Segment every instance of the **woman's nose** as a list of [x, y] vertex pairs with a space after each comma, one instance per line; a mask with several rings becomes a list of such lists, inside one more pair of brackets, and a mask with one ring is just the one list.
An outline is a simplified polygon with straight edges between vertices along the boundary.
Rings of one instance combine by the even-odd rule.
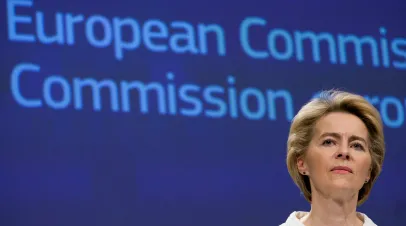
[[350, 159], [350, 155], [349, 148], [345, 146], [341, 147], [340, 147], [336, 154], [336, 158], [345, 159], [343, 160], [348, 160]]

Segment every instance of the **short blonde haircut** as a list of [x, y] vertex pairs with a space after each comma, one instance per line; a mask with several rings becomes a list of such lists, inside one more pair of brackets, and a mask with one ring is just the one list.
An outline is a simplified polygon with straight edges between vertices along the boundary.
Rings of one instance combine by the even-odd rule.
[[310, 182], [308, 176], [302, 175], [299, 171], [297, 165], [297, 159], [305, 156], [308, 147], [313, 135], [316, 122], [322, 117], [332, 112], [346, 112], [354, 115], [361, 119], [366, 126], [368, 133], [369, 149], [371, 156], [371, 172], [369, 181], [363, 185], [358, 194], [358, 206], [366, 201], [375, 182], [378, 176], [381, 172], [385, 154], [385, 147], [382, 121], [379, 113], [376, 108], [369, 103], [366, 99], [359, 95], [347, 92], [335, 90], [331, 90], [321, 92], [320, 96], [313, 99], [303, 106], [294, 118], [291, 124], [287, 145], [287, 167], [290, 175], [295, 183], [300, 189], [307, 201], [311, 203], [311, 191]]

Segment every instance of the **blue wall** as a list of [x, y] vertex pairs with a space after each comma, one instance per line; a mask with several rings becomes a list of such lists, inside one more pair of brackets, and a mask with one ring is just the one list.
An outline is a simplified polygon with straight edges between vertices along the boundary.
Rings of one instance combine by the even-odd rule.
[[285, 164], [286, 142], [290, 120], [302, 105], [322, 89], [338, 88], [358, 93], [368, 98], [381, 113], [385, 126], [387, 153], [382, 174], [373, 190], [370, 198], [360, 209], [381, 225], [398, 225], [406, 220], [404, 213], [406, 206], [404, 174], [406, 123], [406, 55], [405, 4], [400, 1], [312, 2], [272, 1], [245, 2], [231, 1], [124, 1], [52, 1], [6, 0], [0, 6], [2, 22], [0, 42], [1, 48], [1, 116], [0, 188], [2, 220], [8, 225], [100, 225], [141, 225], [212, 226], [279, 225], [293, 210], [308, 210], [309, 206], [289, 177]]

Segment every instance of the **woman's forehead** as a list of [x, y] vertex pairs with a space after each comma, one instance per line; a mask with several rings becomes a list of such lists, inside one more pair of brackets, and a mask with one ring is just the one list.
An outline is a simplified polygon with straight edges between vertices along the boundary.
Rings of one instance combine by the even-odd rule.
[[345, 137], [358, 136], [366, 139], [368, 135], [368, 131], [364, 123], [356, 116], [346, 113], [336, 112], [338, 113], [331, 113], [319, 119], [315, 126], [315, 131], [314, 135], [317, 136], [331, 135], [336, 136]]

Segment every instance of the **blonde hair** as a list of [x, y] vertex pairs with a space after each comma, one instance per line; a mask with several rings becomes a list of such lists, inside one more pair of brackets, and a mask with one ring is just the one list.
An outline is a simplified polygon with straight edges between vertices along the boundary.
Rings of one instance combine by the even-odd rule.
[[371, 172], [369, 181], [363, 185], [358, 194], [358, 206], [366, 201], [377, 178], [381, 172], [385, 153], [385, 147], [382, 121], [379, 113], [375, 107], [369, 103], [366, 99], [359, 95], [347, 92], [335, 90], [331, 90], [321, 92], [320, 96], [310, 101], [304, 105], [293, 119], [290, 129], [287, 145], [287, 167], [290, 175], [295, 183], [300, 189], [307, 201], [311, 203], [311, 191], [309, 177], [301, 174], [298, 169], [297, 164], [298, 158], [304, 157], [307, 149], [312, 138], [316, 122], [322, 117], [332, 112], [346, 112], [354, 115], [361, 119], [366, 126], [369, 136], [369, 149], [372, 161], [371, 166]]

